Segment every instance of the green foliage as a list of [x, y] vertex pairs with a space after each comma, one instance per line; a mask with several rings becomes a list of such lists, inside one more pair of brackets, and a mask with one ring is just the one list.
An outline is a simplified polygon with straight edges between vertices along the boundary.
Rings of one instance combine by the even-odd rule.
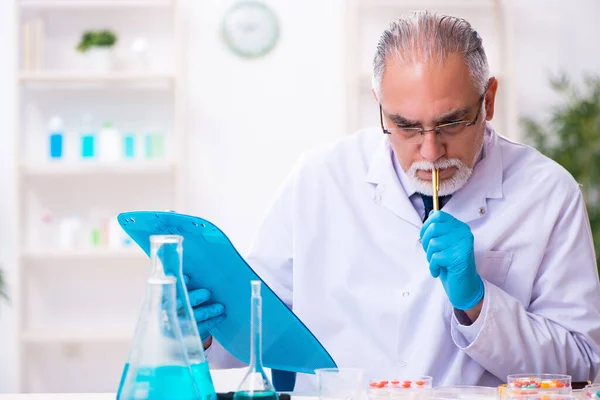
[[85, 52], [91, 48], [95, 46], [100, 47], [110, 47], [114, 45], [117, 40], [116, 36], [113, 32], [106, 30], [99, 31], [87, 31], [83, 34], [80, 42], [77, 47], [78, 52]]
[[0, 298], [4, 298], [5, 300], [9, 300], [7, 293], [3, 290], [5, 290], [4, 288], [5, 284], [3, 276], [3, 272], [4, 271], [0, 270]]
[[597, 264], [600, 260], [600, 76], [585, 76], [583, 83], [579, 88], [564, 74], [550, 81], [552, 88], [562, 99], [561, 104], [553, 108], [549, 121], [541, 124], [529, 118], [524, 118], [522, 122], [525, 135], [539, 151], [556, 161], [569, 171], [581, 185], [588, 211], [596, 250]]

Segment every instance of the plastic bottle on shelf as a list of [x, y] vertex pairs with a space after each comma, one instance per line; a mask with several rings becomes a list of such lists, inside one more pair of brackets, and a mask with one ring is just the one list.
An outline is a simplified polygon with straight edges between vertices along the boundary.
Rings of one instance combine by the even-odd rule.
[[123, 137], [123, 157], [128, 160], [133, 160], [136, 156], [136, 135], [131, 132], [127, 132]]
[[165, 156], [165, 135], [162, 133], [156, 133], [154, 134], [153, 143], [153, 157], [160, 159], [163, 159]]
[[99, 133], [99, 156], [102, 162], [114, 162], [119, 160], [122, 153], [121, 140], [121, 136], [118, 130], [109, 122], [105, 122], [103, 127]]
[[35, 243], [31, 243], [35, 248], [48, 249], [54, 249], [57, 243], [57, 223], [55, 215], [50, 210], [46, 209], [42, 211], [39, 220], [34, 227], [33, 232], [35, 232]]
[[94, 159], [96, 151], [96, 135], [93, 128], [92, 123], [92, 118], [90, 114], [85, 114], [82, 119], [81, 136], [81, 155], [82, 159]]
[[80, 240], [81, 238], [81, 222], [80, 218], [76, 215], [71, 215], [61, 219], [59, 223], [58, 230], [58, 247], [63, 250], [70, 250], [78, 248], [81, 246]]
[[61, 159], [63, 156], [64, 136], [63, 127], [63, 123], [61, 118], [57, 116], [53, 116], [49, 122], [49, 154], [50, 158], [54, 160]]
[[145, 134], [144, 139], [144, 143], [145, 145], [144, 150], [145, 158], [149, 160], [153, 158], [153, 137], [152, 133], [149, 132]]

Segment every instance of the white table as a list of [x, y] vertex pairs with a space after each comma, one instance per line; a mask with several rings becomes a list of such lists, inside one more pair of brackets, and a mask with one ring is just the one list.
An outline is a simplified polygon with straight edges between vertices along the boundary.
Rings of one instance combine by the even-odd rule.
[[[116, 393], [38, 393], [36, 394], [0, 394], [0, 400], [116, 400]], [[319, 397], [299, 394], [297, 395], [292, 395], [292, 399], [295, 398], [299, 400], [318, 400]]]
[[41, 393], [37, 394], [0, 394], [0, 400], [71, 400], [79, 399], [83, 400], [115, 400], [117, 394], [113, 393], [64, 393], [66, 394], [58, 393]]

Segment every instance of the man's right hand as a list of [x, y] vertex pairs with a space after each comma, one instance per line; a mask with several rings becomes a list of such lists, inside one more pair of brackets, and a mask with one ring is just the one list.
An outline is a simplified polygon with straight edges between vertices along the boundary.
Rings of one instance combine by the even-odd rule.
[[[205, 304], [210, 298], [211, 294], [209, 290], [205, 289], [198, 289], [194, 290], [188, 291], [188, 295], [190, 303], [202, 342], [206, 344], [211, 337], [209, 330], [213, 328], [220, 323], [226, 318], [224, 307], [222, 304], [217, 303], [209, 304]], [[207, 344], [210, 345], [210, 340]]]

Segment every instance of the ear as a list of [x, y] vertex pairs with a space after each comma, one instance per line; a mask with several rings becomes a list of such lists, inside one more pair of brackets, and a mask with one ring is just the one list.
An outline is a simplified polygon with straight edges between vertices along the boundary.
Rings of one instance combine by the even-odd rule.
[[376, 92], [374, 88], [371, 89], [372, 91], [373, 96], [375, 100], [379, 105], [379, 100]]
[[492, 120], [494, 115], [495, 105], [496, 94], [498, 86], [498, 81], [495, 77], [491, 77], [489, 81], [488, 88], [485, 98], [486, 120]]

